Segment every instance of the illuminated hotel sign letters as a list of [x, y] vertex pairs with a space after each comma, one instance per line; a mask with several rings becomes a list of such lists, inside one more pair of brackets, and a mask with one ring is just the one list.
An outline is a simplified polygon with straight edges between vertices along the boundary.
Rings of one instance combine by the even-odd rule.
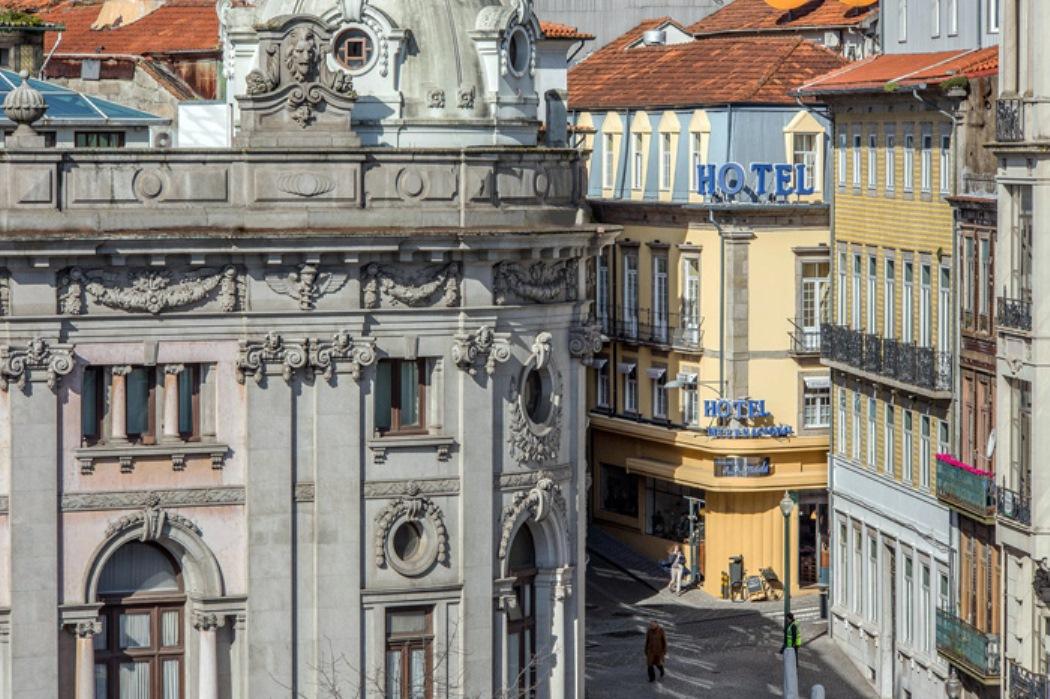
[[806, 185], [807, 179], [807, 166], [802, 164], [754, 162], [747, 169], [740, 163], [731, 162], [719, 166], [715, 164], [702, 164], [697, 166], [697, 192], [702, 195], [738, 195], [748, 186], [748, 173], [753, 174], [754, 186], [749, 190], [757, 196], [764, 196], [771, 193], [778, 197], [786, 197], [794, 194], [805, 196], [815, 194], [815, 188]]
[[[704, 415], [709, 418], [730, 419], [741, 421], [771, 417], [771, 415], [766, 409], [764, 400], [733, 400], [704, 400]], [[735, 438], [790, 437], [793, 433], [793, 429], [790, 425], [733, 426], [712, 426], [707, 428], [707, 436], [714, 438]]]

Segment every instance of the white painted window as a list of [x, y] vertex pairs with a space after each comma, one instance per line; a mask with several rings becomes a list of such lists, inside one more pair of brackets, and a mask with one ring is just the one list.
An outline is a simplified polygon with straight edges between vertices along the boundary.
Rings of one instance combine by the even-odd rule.
[[937, 319], [938, 333], [938, 352], [944, 353], [952, 350], [951, 341], [952, 318], [951, 305], [951, 291], [950, 268], [946, 266], [941, 266], [939, 278]]
[[856, 132], [853, 137], [852, 160], [852, 186], [858, 189], [861, 185], [861, 160], [862, 138], [860, 133]]
[[901, 613], [903, 622], [902, 633], [902, 640], [906, 645], [911, 646], [914, 639], [914, 623], [915, 617], [914, 594], [914, 578], [913, 561], [910, 554], [905, 554], [902, 587], [903, 604]]
[[[801, 164], [805, 166], [805, 177], [804, 184], [806, 188], [815, 188], [815, 178], [817, 161], [816, 157], [817, 151], [817, 134], [803, 133], [795, 133], [792, 138], [793, 146], [793, 164], [797, 165]], [[796, 188], [799, 184], [796, 180], [795, 184]]]
[[820, 327], [825, 318], [825, 302], [829, 284], [829, 263], [802, 263], [801, 296], [801, 315], [798, 324], [801, 329], [806, 349], [819, 350], [820, 336]]
[[805, 428], [812, 429], [826, 428], [830, 426], [830, 385], [811, 386], [811, 382], [804, 382], [804, 389], [803, 424]]
[[907, 40], [908, 22], [908, 4], [907, 0], [899, 0], [898, 5], [898, 16], [897, 20], [898, 24], [898, 42], [904, 42]]
[[700, 311], [700, 282], [699, 259], [696, 255], [682, 256], [682, 276], [683, 280], [682, 311], [682, 330], [684, 342], [693, 345], [698, 344], [701, 324]]
[[939, 178], [939, 191], [943, 194], [948, 194], [950, 191], [950, 177], [952, 169], [950, 155], [951, 137], [947, 134], [942, 134], [939, 155], [939, 165], [940, 169]]
[[850, 325], [854, 330], [860, 330], [862, 321], [861, 310], [861, 256], [858, 254], [854, 254], [853, 259], [852, 300], [852, 313]]
[[838, 544], [837, 593], [837, 602], [843, 606], [847, 604], [847, 592], [850, 588], [849, 581], [848, 538], [848, 531], [846, 523], [840, 523], [838, 533]]
[[653, 340], [662, 344], [668, 341], [668, 315], [669, 293], [668, 260], [667, 255], [662, 253], [654, 253], [652, 259], [653, 268], [652, 273], [653, 284], [652, 291], [652, 328]]
[[904, 343], [909, 343], [913, 342], [914, 294], [914, 267], [913, 263], [905, 260], [904, 267], [903, 298], [902, 299], [902, 327], [901, 337]]
[[628, 371], [624, 373], [624, 411], [628, 413], [638, 413], [638, 388], [637, 367], [631, 364]]
[[635, 250], [628, 249], [623, 252], [624, 277], [623, 297], [622, 301], [624, 330], [628, 338], [635, 338], [638, 334], [638, 256]]
[[869, 398], [867, 412], [867, 438], [866, 442], [867, 448], [867, 462], [870, 467], [874, 468], [876, 463], [876, 455], [877, 451], [876, 444], [876, 432], [877, 402], [875, 398]]
[[847, 448], [847, 427], [846, 414], [847, 402], [846, 391], [843, 389], [838, 389], [838, 428], [837, 451], [841, 454], [846, 454]]
[[682, 398], [683, 422], [688, 426], [699, 426], [698, 394], [696, 385], [685, 385], [681, 390]]
[[921, 563], [919, 606], [919, 618], [921, 633], [921, 649], [927, 653], [933, 653], [931, 628], [932, 624], [931, 613], [931, 573], [930, 566], [926, 563]]
[[672, 154], [672, 134], [668, 133], [662, 133], [660, 140], [660, 158], [659, 187], [661, 191], [666, 191], [671, 188]]
[[913, 462], [914, 446], [913, 413], [911, 410], [905, 410], [903, 414], [903, 423], [902, 474], [902, 479], [906, 482], [910, 484], [914, 482], [914, 473]]
[[612, 134], [604, 134], [602, 182], [604, 188], [610, 188], [614, 186], [615, 172], [615, 136]]
[[839, 134], [838, 145], [838, 183], [840, 187], [844, 187], [846, 183], [847, 157], [847, 143], [848, 137], [844, 130]]
[[846, 253], [840, 251], [838, 261], [837, 317], [836, 321], [838, 325], [842, 326], [846, 325], [846, 292], [847, 288], [846, 284], [847, 262], [847, 258]]
[[930, 347], [932, 342], [931, 333], [931, 306], [932, 302], [931, 279], [932, 274], [931, 265], [924, 262], [921, 266], [920, 293], [920, 314], [919, 318], [920, 326], [919, 346], [924, 347]]
[[879, 587], [878, 582], [878, 542], [876, 536], [869, 534], [868, 539], [868, 558], [866, 588], [868, 592], [867, 607], [867, 617], [871, 620], [878, 620], [879, 616], [878, 591]]
[[607, 358], [596, 358], [596, 402], [598, 407], [607, 409], [611, 407], [610, 374], [610, 368]]
[[938, 426], [939, 430], [938, 439], [938, 452], [943, 454], [950, 453], [949, 444], [949, 426], [948, 422], [944, 420], [940, 420]]
[[698, 192], [698, 171], [699, 167], [702, 163], [703, 145], [703, 132], [695, 132], [690, 134], [690, 192]]
[[887, 258], [884, 262], [884, 297], [883, 332], [884, 337], [891, 339], [895, 338], [896, 305], [896, 275], [895, 260]]
[[932, 135], [923, 133], [922, 138], [921, 165], [921, 191], [925, 193], [930, 193], [932, 186]]
[[876, 313], [877, 261], [875, 255], [870, 255], [868, 259], [867, 282], [866, 315], [866, 332], [870, 334], [876, 334]]
[[896, 164], [895, 160], [896, 134], [888, 131], [885, 136], [885, 158], [886, 162], [885, 189], [889, 192], [895, 191], [896, 186]]
[[959, 4], [958, 0], [948, 0], [948, 33], [950, 36], [954, 36], [958, 34], [959, 11]]
[[659, 418], [663, 419], [667, 418], [668, 409], [667, 392], [665, 387], [666, 379], [666, 368], [654, 368], [650, 370], [650, 377], [652, 397], [652, 413], [654, 418]]
[[1000, 31], [1001, 13], [1000, 0], [986, 0], [987, 4], [987, 24], [990, 33], [997, 33]]
[[603, 331], [607, 333], [611, 330], [609, 326], [611, 316], [610, 309], [611, 288], [610, 283], [610, 267], [607, 252], [602, 252], [597, 257], [596, 266], [597, 270], [596, 281], [596, 315]]
[[877, 135], [873, 129], [868, 135], [867, 172], [867, 185], [870, 190], [876, 189], [877, 185]]
[[853, 459], [859, 460], [860, 454], [861, 432], [861, 397], [859, 393], [854, 393], [852, 420], [852, 431], [851, 452]]
[[886, 404], [885, 409], [884, 440], [884, 470], [887, 474], [892, 476], [894, 472], [895, 429], [895, 411], [892, 405]]
[[932, 37], [939, 37], [941, 33], [941, 0], [930, 0], [931, 8], [931, 15]]
[[938, 609], [946, 611], [950, 611], [950, 583], [948, 574], [942, 570], [938, 570]]
[[907, 133], [905, 136], [904, 146], [903, 181], [903, 191], [911, 193], [914, 188], [914, 161], [915, 139], [913, 134]]
[[863, 573], [863, 536], [861, 530], [854, 528], [854, 556], [853, 567], [855, 575], [856, 583], [853, 588], [854, 592], [853, 606], [854, 610], [858, 615], [863, 613], [863, 599], [862, 592], [864, 587], [863, 583], [866, 577]]
[[643, 145], [644, 143], [642, 134], [634, 134], [632, 137], [632, 180], [631, 184], [633, 189], [638, 190], [642, 189], [644, 177], [644, 166], [645, 168]]
[[931, 418], [924, 414], [921, 418], [920, 451], [920, 486], [927, 490], [930, 486], [931, 435], [931, 426], [930, 422]]

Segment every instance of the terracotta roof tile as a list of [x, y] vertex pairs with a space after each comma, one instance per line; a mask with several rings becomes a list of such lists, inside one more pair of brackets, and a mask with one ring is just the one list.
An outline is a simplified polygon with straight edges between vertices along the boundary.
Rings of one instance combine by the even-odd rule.
[[955, 76], [963, 76], [973, 78], [994, 75], [998, 70], [998, 46], [993, 46], [978, 50], [957, 50], [927, 53], [895, 54], [881, 55], [857, 62], [808, 82], [799, 89], [800, 94], [811, 95], [853, 92], [865, 92], [884, 91], [889, 84], [910, 87], [939, 84]]
[[688, 30], [695, 34], [707, 36], [726, 33], [746, 33], [780, 31], [797, 31], [807, 28], [823, 28], [856, 26], [874, 17], [878, 10], [877, 0], [866, 7], [850, 7], [835, 0], [811, 0], [799, 8], [789, 11], [777, 10], [762, 0], [735, 0], [732, 3], [693, 24]]
[[541, 21], [541, 29], [546, 38], [557, 39], [588, 40], [592, 40], [596, 37], [592, 34], [580, 32], [577, 27], [569, 25], [545, 21]]
[[791, 104], [795, 102], [794, 91], [802, 84], [845, 64], [843, 57], [800, 37], [786, 36], [704, 38], [680, 44], [628, 47], [647, 29], [666, 22], [655, 20], [640, 25], [590, 56], [569, 71], [569, 102], [574, 109], [665, 108], [734, 103], [745, 104]]
[[30, 12], [38, 12], [57, 5], [60, 0], [0, 0], [0, 9]]
[[[169, 0], [169, 2], [134, 23], [112, 29], [92, 30], [91, 26], [99, 14], [101, 4], [87, 5], [66, 2], [56, 7], [40, 12], [40, 16], [49, 21], [65, 25], [66, 30], [63, 34], [57, 55], [81, 54], [118, 55], [150, 55], [181, 52], [219, 51], [220, 47], [218, 18], [213, 0]], [[45, 50], [50, 50], [55, 41], [56, 34], [48, 34], [45, 39]]]

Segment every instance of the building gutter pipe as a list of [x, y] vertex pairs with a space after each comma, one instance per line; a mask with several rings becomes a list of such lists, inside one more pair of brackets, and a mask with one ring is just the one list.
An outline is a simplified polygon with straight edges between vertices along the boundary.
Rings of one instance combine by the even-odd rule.
[[38, 75], [39, 79], [43, 80], [46, 67], [54, 54], [60, 46], [64, 32], [59, 32], [54, 45], [46, 57], [41, 66]]

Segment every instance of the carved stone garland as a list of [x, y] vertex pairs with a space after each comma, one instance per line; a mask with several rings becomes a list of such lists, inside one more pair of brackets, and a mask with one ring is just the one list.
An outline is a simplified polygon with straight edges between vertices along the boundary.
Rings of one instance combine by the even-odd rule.
[[154, 542], [160, 539], [166, 524], [177, 526], [189, 531], [198, 536], [202, 533], [199, 527], [189, 519], [181, 515], [169, 512], [161, 507], [159, 495], [152, 493], [147, 498], [145, 506], [141, 511], [127, 515], [110, 524], [105, 532], [108, 538], [120, 532], [141, 526], [142, 530], [139, 540], [143, 542]]
[[337, 364], [342, 361], [349, 362], [349, 372], [354, 380], [360, 380], [362, 367], [371, 365], [376, 361], [375, 342], [373, 338], [353, 338], [345, 331], [337, 332], [331, 340], [306, 339], [287, 341], [278, 333], [271, 331], [261, 342], [242, 341], [240, 345], [240, 355], [237, 362], [237, 379], [242, 385], [248, 375], [252, 376], [257, 383], [261, 383], [266, 364], [282, 364], [282, 377], [289, 382], [297, 370], [308, 369], [321, 374], [329, 380], [334, 376]]
[[497, 336], [491, 326], [482, 326], [475, 334], [463, 333], [455, 335], [451, 352], [452, 359], [460, 369], [466, 371], [473, 377], [477, 372], [476, 364], [483, 358], [486, 375], [493, 376], [497, 362], [502, 363], [507, 362], [510, 358], [510, 343], [506, 338]]
[[0, 390], [7, 391], [11, 383], [15, 383], [20, 389], [24, 387], [32, 369], [47, 370], [47, 386], [54, 390], [61, 378], [71, 373], [75, 363], [72, 344], [52, 343], [42, 338], [37, 337], [32, 339], [27, 347], [20, 349], [5, 345], [0, 346]]
[[539, 261], [526, 266], [506, 261], [497, 263], [494, 268], [494, 300], [497, 305], [505, 305], [524, 302], [544, 304], [576, 301], [578, 297], [578, 260], [574, 258], [558, 262]]
[[132, 269], [120, 271], [104, 270], [87, 270], [77, 267], [71, 268], [59, 278], [58, 312], [67, 315], [79, 315], [85, 312], [85, 295], [103, 307], [131, 312], [145, 312], [156, 314], [193, 305], [217, 293], [223, 313], [237, 311], [241, 295], [237, 269], [231, 265], [223, 268], [204, 268], [181, 271], [142, 269]]
[[594, 355], [600, 353], [607, 338], [602, 334], [600, 326], [596, 323], [585, 323], [571, 329], [568, 348], [571, 357], [580, 359], [585, 366], [590, 366], [593, 362]]
[[561, 374], [551, 365], [552, 337], [549, 332], [540, 332], [532, 345], [532, 354], [525, 368], [526, 373], [532, 368], [549, 371], [551, 378], [550, 412], [544, 424], [535, 425], [523, 409], [519, 381], [516, 377], [511, 382], [509, 428], [508, 442], [513, 459], [524, 465], [537, 465], [556, 460], [559, 456], [562, 418], [561, 388], [562, 384]]
[[361, 276], [362, 288], [362, 304], [365, 308], [374, 309], [383, 306], [416, 308], [437, 305], [452, 307], [459, 306], [460, 300], [461, 266], [457, 261], [445, 264], [429, 265], [414, 269], [374, 263], [369, 263], [362, 268]]
[[294, 270], [284, 274], [276, 273], [268, 273], [265, 278], [267, 284], [272, 291], [296, 300], [301, 310], [314, 310], [318, 299], [325, 294], [338, 292], [348, 282], [349, 274], [345, 272], [321, 272], [316, 265], [307, 263], [299, 266]]
[[502, 515], [501, 537], [499, 547], [499, 558], [504, 560], [507, 556], [515, 528], [520, 518], [526, 514], [539, 524], [545, 521], [555, 509], [564, 517], [567, 508], [560, 486], [548, 475], [544, 475], [531, 490], [516, 493], [512, 501], [503, 508]]
[[[431, 499], [419, 495], [419, 488], [409, 484], [409, 495], [392, 500], [375, 518], [374, 555], [376, 567], [383, 568], [389, 563], [401, 574], [410, 576], [420, 574], [435, 563], [448, 566], [449, 538], [442, 511]], [[402, 521], [419, 523], [426, 529], [426, 535], [434, 537], [433, 545], [427, 548], [418, 563], [412, 564], [388, 559], [387, 547], [394, 525]]]

